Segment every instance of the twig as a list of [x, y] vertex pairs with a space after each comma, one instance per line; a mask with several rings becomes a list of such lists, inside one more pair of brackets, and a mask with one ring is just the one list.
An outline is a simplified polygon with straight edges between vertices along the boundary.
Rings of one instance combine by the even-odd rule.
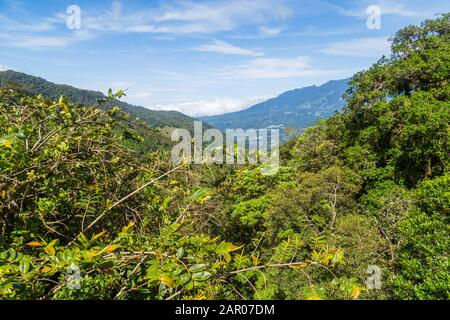
[[182, 290], [179, 291], [172, 295], [165, 299], [167, 300], [171, 300], [182, 293]]
[[249, 271], [262, 269], [274, 267], [288, 267], [292, 266], [308, 264], [313, 265], [320, 265], [319, 263], [315, 262], [307, 262], [309, 263], [303, 262], [295, 262], [291, 263], [273, 264], [272, 264], [257, 266], [243, 269], [230, 272], [230, 274], [236, 274]]

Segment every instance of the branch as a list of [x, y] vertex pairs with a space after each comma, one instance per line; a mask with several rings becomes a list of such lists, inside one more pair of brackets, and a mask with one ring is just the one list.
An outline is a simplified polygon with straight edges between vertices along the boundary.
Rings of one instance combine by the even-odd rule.
[[230, 272], [230, 274], [236, 274], [248, 271], [263, 269], [273, 267], [288, 267], [292, 266], [308, 264], [312, 265], [316, 265], [319, 263], [315, 262], [308, 262], [310, 263], [302, 262], [295, 262], [291, 263], [273, 264], [272, 264], [257, 266], [243, 269]]

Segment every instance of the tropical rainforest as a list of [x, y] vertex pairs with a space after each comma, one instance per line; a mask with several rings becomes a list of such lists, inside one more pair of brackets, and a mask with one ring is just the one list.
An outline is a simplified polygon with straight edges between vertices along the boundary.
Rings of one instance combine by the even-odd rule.
[[[112, 93], [86, 105], [70, 101], [67, 97], [47, 97], [44, 92], [31, 93], [21, 87], [3, 86], [0, 92], [0, 299], [330, 299], [450, 299], [449, 248], [450, 187], [449, 159], [450, 151], [450, 14], [445, 14], [417, 26], [409, 26], [399, 31], [391, 40], [391, 55], [382, 58], [369, 69], [355, 74], [346, 93], [343, 111], [307, 129], [281, 146], [281, 167], [276, 175], [261, 175], [260, 165], [173, 165], [170, 160], [170, 144], [153, 128], [116, 107], [104, 108], [122, 96], [124, 92]], [[367, 278], [378, 276], [375, 287]]]

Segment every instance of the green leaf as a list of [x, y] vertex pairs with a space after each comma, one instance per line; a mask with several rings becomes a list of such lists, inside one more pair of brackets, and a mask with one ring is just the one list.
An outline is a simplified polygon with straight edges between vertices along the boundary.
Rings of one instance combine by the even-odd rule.
[[126, 96], [125, 92], [123, 91], [125, 90], [120, 90], [116, 93], [116, 97], [120, 99], [121, 98], [124, 96]]
[[189, 270], [191, 273], [195, 273], [205, 270], [207, 266], [206, 264], [196, 264], [192, 266], [189, 269]]
[[216, 250], [218, 253], [229, 252], [227, 253], [235, 251], [243, 247], [240, 247], [236, 246], [229, 242], [222, 242], [217, 246], [217, 250]]
[[106, 231], [102, 231], [104, 232], [101, 232], [93, 236], [91, 240], [94, 241], [100, 238], [106, 234]]
[[226, 252], [222, 254], [226, 262], [229, 263], [231, 260], [231, 255], [227, 252]]
[[49, 246], [54, 246], [60, 241], [57, 239], [55, 239], [51, 241], [48, 245]]
[[147, 278], [151, 280], [159, 279], [161, 272], [159, 264], [156, 262], [152, 264], [151, 264], [147, 270], [146, 277]]
[[308, 287], [303, 290], [303, 294], [306, 300], [325, 300], [326, 298], [325, 293], [325, 289], [320, 287], [319, 288], [312, 286], [310, 287]]
[[55, 248], [51, 245], [49, 245], [51, 244], [47, 245], [44, 249], [46, 253], [52, 256], [54, 256], [56, 252]]
[[176, 257], [179, 259], [180, 259], [184, 256], [185, 250], [184, 248], [179, 248], [177, 251]]
[[175, 286], [175, 285], [174, 281], [170, 277], [166, 275], [162, 275], [160, 278], [161, 283], [171, 288], [174, 288]]
[[30, 262], [27, 260], [21, 260], [19, 265], [19, 269], [21, 273], [27, 273], [29, 271], [30, 267]]
[[210, 272], [206, 271], [200, 271], [202, 272], [197, 272], [193, 274], [192, 275], [192, 279], [195, 281], [201, 282], [205, 281], [211, 277], [213, 275]]
[[133, 228], [135, 224], [133, 221], [131, 222], [126, 226], [122, 228], [122, 233], [130, 233], [130, 232]]
[[184, 285], [188, 283], [191, 279], [191, 277], [188, 273], [184, 273], [180, 276], [179, 281], [180, 285]]
[[184, 289], [191, 290], [192, 290], [194, 286], [194, 282], [192, 281], [187, 282], [184, 286], [186, 288]]
[[17, 141], [17, 136], [15, 133], [13, 134], [6, 135], [0, 138], [0, 147], [8, 148], [8, 149], [12, 148], [13, 144], [15, 144]]
[[17, 253], [13, 248], [9, 248], [7, 252], [9, 253], [9, 261], [14, 261], [15, 257], [16, 259]]

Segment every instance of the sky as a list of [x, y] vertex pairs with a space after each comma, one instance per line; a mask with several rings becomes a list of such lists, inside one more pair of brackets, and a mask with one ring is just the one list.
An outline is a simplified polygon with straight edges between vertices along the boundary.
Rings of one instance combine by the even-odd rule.
[[198, 1], [184, 0], [146, 1], [136, 0], [118, 1], [44, 0], [38, 1], [0, 0], [0, 70], [10, 69], [42, 77], [52, 82], [68, 84], [81, 88], [101, 91], [127, 89], [126, 102], [157, 110], [176, 110], [192, 116], [216, 115], [241, 110], [254, 104], [292, 89], [321, 84], [329, 80], [346, 78], [361, 70], [368, 68], [384, 54], [389, 54], [389, 38], [402, 27], [419, 23], [438, 14], [450, 11], [450, 1], [436, 0], [345, 0], [339, 1], [323, 0], [232, 0]]

